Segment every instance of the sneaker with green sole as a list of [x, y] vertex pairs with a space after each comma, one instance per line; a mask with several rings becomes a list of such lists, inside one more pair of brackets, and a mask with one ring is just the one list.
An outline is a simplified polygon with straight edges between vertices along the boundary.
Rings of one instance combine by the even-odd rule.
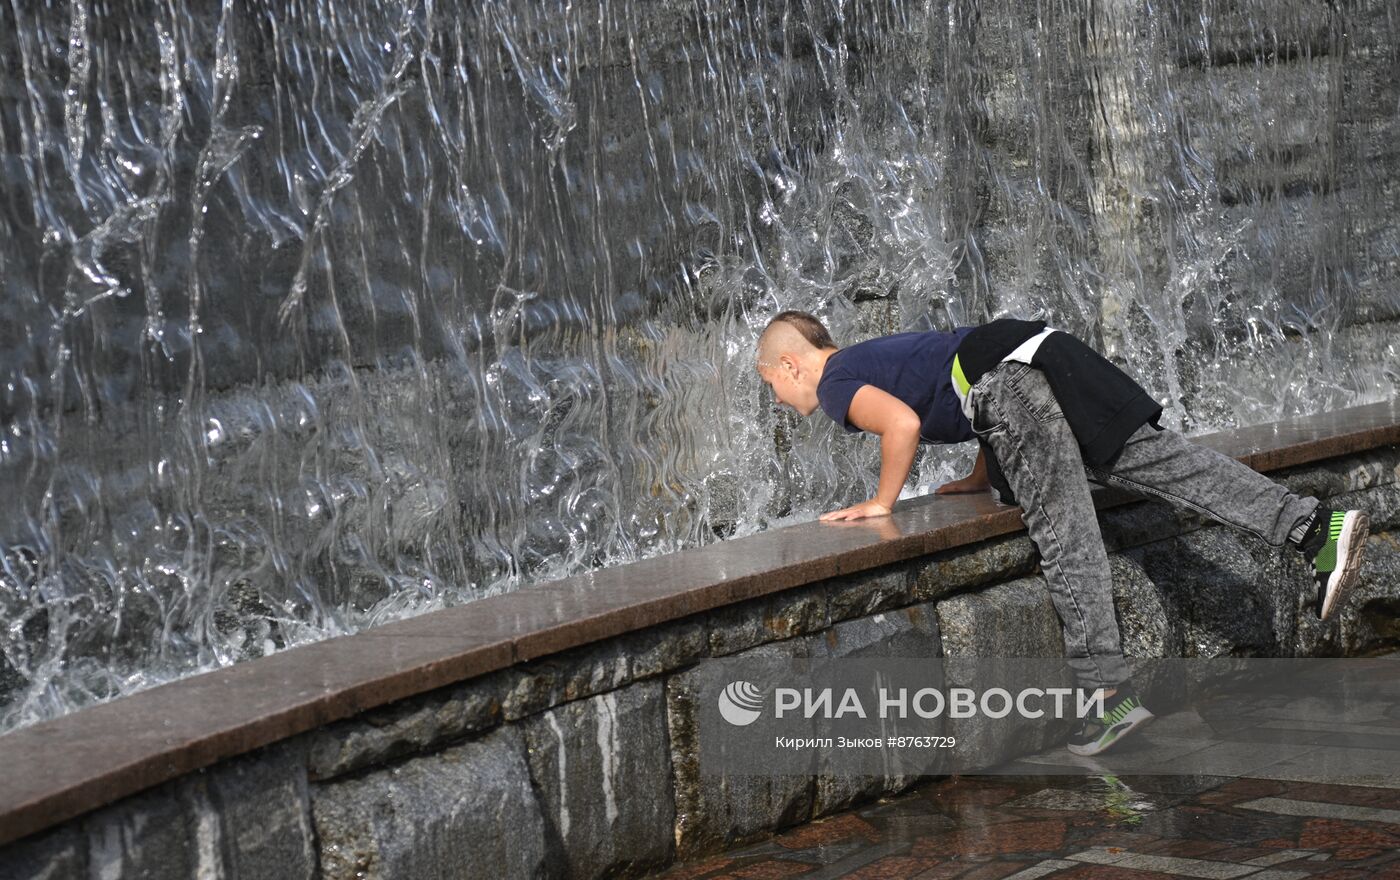
[[1088, 756], [1100, 754], [1115, 745], [1128, 735], [1149, 723], [1155, 716], [1143, 706], [1136, 692], [1129, 686], [1120, 686], [1116, 693], [1107, 700], [1104, 714], [1096, 719], [1085, 719], [1078, 730], [1067, 741], [1067, 749], [1075, 755]]
[[1359, 579], [1362, 552], [1369, 533], [1369, 517], [1365, 512], [1357, 510], [1338, 510], [1322, 509], [1302, 542], [1302, 549], [1312, 565], [1317, 592], [1315, 610], [1321, 620], [1328, 620], [1342, 607], [1346, 598]]

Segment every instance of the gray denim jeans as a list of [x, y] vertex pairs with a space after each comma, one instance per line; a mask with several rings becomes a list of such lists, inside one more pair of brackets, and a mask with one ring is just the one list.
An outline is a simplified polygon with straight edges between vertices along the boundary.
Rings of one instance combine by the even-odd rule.
[[1227, 456], [1191, 442], [1178, 433], [1144, 425], [1130, 437], [1118, 458], [1103, 468], [1085, 466], [1077, 442], [1043, 373], [1023, 363], [1000, 363], [972, 387], [973, 430], [992, 447], [1007, 482], [1020, 505], [1028, 533], [1040, 553], [1042, 570], [1063, 626], [1066, 656], [1082, 688], [1111, 687], [1129, 678], [1113, 604], [1111, 572], [1090, 493], [1089, 481], [1121, 488], [1182, 507], [1260, 537], [1272, 547], [1298, 540], [1318, 501], [1293, 494], [1284, 487]]

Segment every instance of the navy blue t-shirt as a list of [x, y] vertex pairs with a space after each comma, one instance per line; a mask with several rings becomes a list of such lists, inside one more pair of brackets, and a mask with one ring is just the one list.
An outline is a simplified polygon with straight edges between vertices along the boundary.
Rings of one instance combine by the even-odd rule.
[[974, 328], [961, 327], [949, 332], [933, 331], [904, 333], [867, 340], [838, 351], [827, 359], [817, 390], [818, 401], [822, 410], [850, 433], [861, 430], [846, 420], [850, 404], [859, 388], [869, 383], [906, 403], [921, 418], [921, 439], [943, 443], [955, 443], [973, 439], [975, 435], [961, 407], [951, 379], [952, 362], [960, 340]]

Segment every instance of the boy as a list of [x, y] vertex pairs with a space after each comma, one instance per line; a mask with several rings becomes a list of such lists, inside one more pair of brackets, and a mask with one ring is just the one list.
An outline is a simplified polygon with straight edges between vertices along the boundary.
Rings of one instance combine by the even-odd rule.
[[758, 371], [781, 404], [809, 417], [818, 407], [849, 432], [865, 430], [881, 437], [881, 471], [875, 498], [819, 517], [824, 522], [890, 515], [911, 468], [917, 443], [979, 440], [979, 454], [971, 476], [940, 486], [938, 494], [995, 490], [1002, 501], [1019, 504], [1064, 630], [1066, 655], [1081, 688], [1104, 690], [1104, 715], [1084, 723], [1067, 744], [1073, 753], [1094, 756], [1153, 718], [1135, 694], [1122, 653], [1112, 599], [1110, 570], [1087, 480], [1164, 500], [1253, 534], [1275, 547], [1288, 543], [1305, 555], [1313, 566], [1318, 589], [1317, 613], [1324, 621], [1334, 615], [1356, 580], [1370, 521], [1364, 512], [1325, 510], [1317, 499], [1300, 497], [1231, 458], [1191, 442], [1158, 424], [1161, 409], [1136, 382], [1076, 338], [1038, 322], [1001, 319], [976, 328], [896, 334], [838, 349], [820, 320], [805, 312], [785, 311], [773, 318], [758, 341]]

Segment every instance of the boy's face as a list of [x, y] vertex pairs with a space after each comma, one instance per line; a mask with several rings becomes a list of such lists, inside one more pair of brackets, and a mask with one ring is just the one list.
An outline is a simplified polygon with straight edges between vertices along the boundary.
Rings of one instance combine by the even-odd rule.
[[816, 384], [812, 379], [810, 371], [804, 369], [799, 360], [783, 354], [775, 364], [759, 364], [757, 369], [761, 378], [770, 388], [779, 404], [790, 408], [805, 417], [810, 416], [817, 409]]

